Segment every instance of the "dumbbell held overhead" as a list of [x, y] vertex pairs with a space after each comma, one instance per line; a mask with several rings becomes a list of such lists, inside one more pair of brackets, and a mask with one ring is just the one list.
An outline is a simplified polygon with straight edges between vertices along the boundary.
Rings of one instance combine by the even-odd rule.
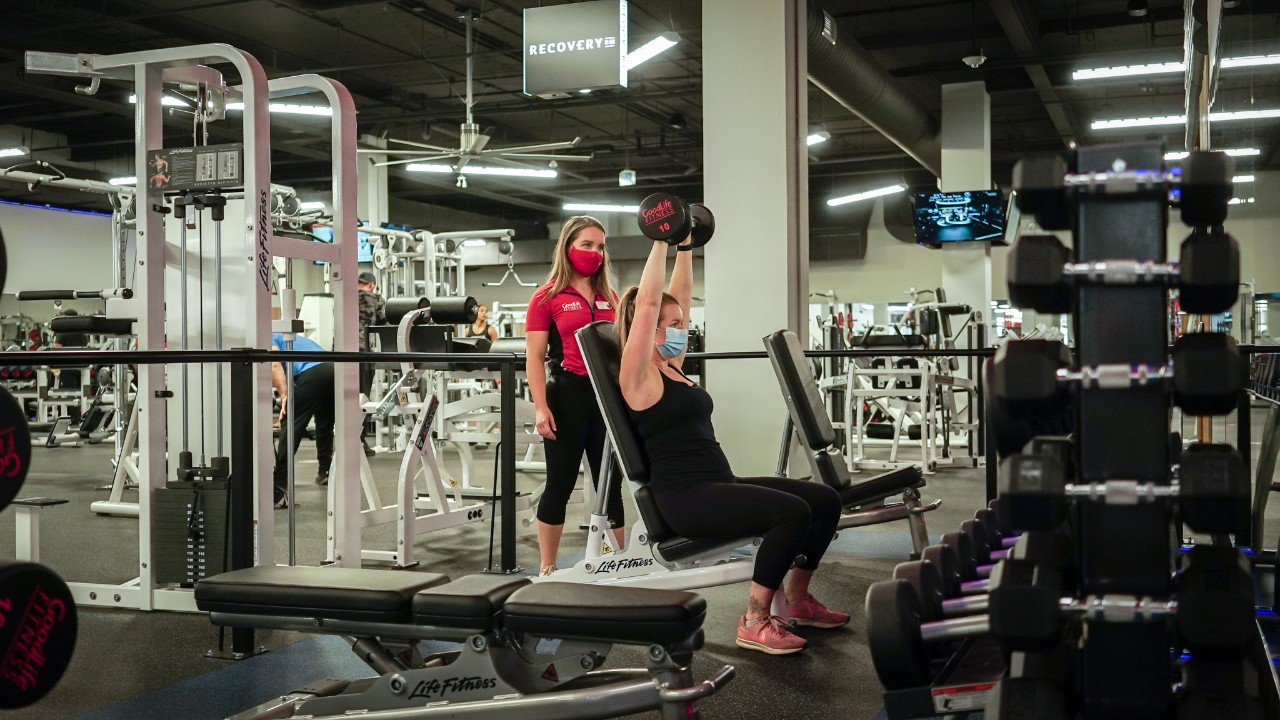
[[649, 195], [641, 203], [636, 217], [642, 234], [651, 239], [675, 246], [683, 242], [687, 237], [691, 237], [691, 246], [696, 248], [704, 245], [713, 237], [715, 226], [714, 214], [702, 204], [690, 204], [671, 193], [660, 192]]

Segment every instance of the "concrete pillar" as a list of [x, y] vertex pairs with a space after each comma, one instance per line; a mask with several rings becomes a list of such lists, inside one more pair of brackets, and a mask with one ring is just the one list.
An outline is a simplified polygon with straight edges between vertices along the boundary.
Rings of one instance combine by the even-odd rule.
[[[942, 173], [940, 188], [943, 192], [991, 189], [990, 98], [982, 81], [943, 85], [942, 90]], [[966, 303], [981, 311], [984, 322], [990, 323], [992, 294], [991, 247], [989, 243], [944, 243], [942, 251], [942, 285], [950, 302]], [[960, 345], [964, 346], [965, 337], [960, 337]]]
[[[388, 157], [383, 154], [360, 154], [357, 159], [357, 183], [359, 187], [357, 195], [357, 218], [375, 227], [389, 220], [388, 167], [376, 167], [374, 163], [387, 161]], [[385, 139], [365, 134], [359, 139], [362, 145], [381, 148], [387, 148]]]
[[[702, 35], [705, 201], [717, 217], [716, 236], [707, 247], [704, 266], [708, 351], [763, 351], [762, 338], [772, 331], [787, 327], [805, 338], [808, 285], [807, 136], [807, 73], [805, 31], [806, 3], [783, 0], [703, 0]], [[716, 435], [738, 475], [771, 474], [775, 463], [786, 411], [778, 385], [767, 360], [724, 360], [707, 363], [707, 384], [716, 404]]]

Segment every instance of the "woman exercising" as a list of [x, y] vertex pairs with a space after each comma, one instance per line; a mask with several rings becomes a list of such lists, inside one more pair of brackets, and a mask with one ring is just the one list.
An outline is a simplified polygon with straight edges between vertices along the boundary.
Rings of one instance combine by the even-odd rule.
[[[535, 291], [529, 303], [525, 320], [528, 383], [535, 407], [536, 430], [542, 435], [546, 466], [545, 490], [537, 506], [537, 529], [540, 557], [540, 575], [554, 573], [569, 498], [576, 484], [584, 450], [593, 476], [598, 486], [605, 433], [604, 425], [575, 335], [576, 331], [597, 320], [613, 321], [616, 296], [609, 282], [610, 269], [602, 223], [590, 216], [575, 216], [564, 222], [556, 248], [552, 268], [546, 283]], [[624, 519], [620, 483], [612, 485], [606, 511], [619, 550], [622, 546]]]
[[[778, 656], [803, 651], [807, 641], [791, 633], [789, 625], [832, 629], [847, 624], [850, 615], [825, 608], [808, 590], [812, 575], [833, 538], [841, 509], [838, 493], [823, 483], [771, 477], [736, 478], [713, 433], [711, 397], [681, 372], [687, 341], [686, 321], [692, 293], [692, 266], [689, 239], [680, 244], [668, 294], [662, 291], [668, 244], [655, 241], [638, 287], [629, 289], [621, 300], [617, 328], [622, 350], [619, 383], [650, 461], [650, 488], [662, 517], [673, 531], [685, 536], [720, 538], [763, 537], [757, 550], [747, 612], [738, 623], [736, 645]], [[772, 600], [790, 571], [785, 588], [789, 619], [771, 616]]]
[[487, 338], [491, 343], [497, 340], [498, 336], [497, 330], [487, 322], [487, 306], [483, 305], [479, 305], [477, 311], [477, 316], [473, 323], [467, 326], [464, 332], [464, 337], [480, 337]]

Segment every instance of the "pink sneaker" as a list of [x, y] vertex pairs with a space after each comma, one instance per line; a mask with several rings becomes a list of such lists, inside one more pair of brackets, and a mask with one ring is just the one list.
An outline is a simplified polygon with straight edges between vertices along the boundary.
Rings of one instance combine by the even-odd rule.
[[793, 625], [827, 629], [842, 627], [850, 621], [850, 614], [830, 610], [811, 595], [807, 595], [800, 603], [789, 603], [788, 609], [789, 615], [788, 619]]
[[772, 655], [787, 655], [802, 651], [807, 645], [805, 640], [796, 636], [783, 627], [780, 618], [768, 615], [748, 625], [745, 614], [739, 621], [736, 643], [739, 647], [755, 650]]

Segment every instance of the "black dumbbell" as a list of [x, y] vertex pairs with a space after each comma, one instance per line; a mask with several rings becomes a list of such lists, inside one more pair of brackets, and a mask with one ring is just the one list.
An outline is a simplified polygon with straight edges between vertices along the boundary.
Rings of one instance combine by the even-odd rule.
[[1064, 178], [1068, 171], [1068, 165], [1060, 155], [1042, 155], [1025, 158], [1016, 163], [1013, 170], [1013, 184], [1016, 191], [1016, 204], [1022, 212], [1034, 215], [1037, 225], [1047, 230], [1064, 230], [1070, 228], [1070, 216], [1067, 209]]
[[1084, 603], [1061, 602], [1060, 579], [1057, 569], [1027, 561], [1005, 560], [993, 571], [988, 613], [927, 622], [917, 593], [906, 580], [894, 579], [875, 583], [869, 588], [866, 600], [866, 635], [876, 672], [885, 688], [891, 690], [927, 685], [930, 681], [933, 652], [928, 644], [967, 638], [991, 632], [999, 637], [1005, 649], [1032, 651], [1051, 647], [1060, 637], [1063, 607], [1070, 611], [1084, 608]]
[[1248, 528], [1251, 490], [1248, 476], [1240, 454], [1231, 445], [1198, 443], [1184, 449], [1180, 462], [1179, 481], [1177, 487], [1130, 481], [1113, 481], [1109, 483], [1076, 485], [1068, 483], [1058, 458], [1051, 455], [1014, 455], [1002, 461], [999, 471], [1000, 493], [1014, 528], [1025, 530], [1049, 530], [1058, 526], [1064, 518], [1069, 496], [1076, 496], [1105, 501], [1112, 492], [1127, 502], [1175, 501], [1185, 523], [1197, 532], [1212, 533], [1241, 532]]
[[1010, 298], [1014, 305], [1044, 313], [1066, 314], [1071, 311], [1070, 287], [1083, 283], [1138, 285], [1143, 284], [1169, 285], [1179, 287], [1181, 309], [1193, 313], [1213, 314], [1227, 311], [1238, 299], [1240, 268], [1239, 247], [1235, 240], [1220, 227], [1195, 229], [1182, 243], [1179, 264], [1117, 260], [1071, 263], [1069, 249], [1053, 235], [1026, 235], [1019, 238], [1009, 253], [1007, 274]]
[[682, 199], [669, 193], [659, 192], [647, 196], [641, 203], [636, 217], [642, 234], [653, 240], [678, 245], [691, 236], [691, 247], [700, 247], [706, 244], [714, 234], [715, 224], [714, 216], [704, 205], [687, 203]]
[[1219, 226], [1225, 221], [1233, 191], [1234, 160], [1225, 153], [1196, 151], [1189, 154], [1181, 163], [1181, 178], [1178, 191], [1181, 218], [1186, 225], [1194, 227]]
[[950, 595], [941, 572], [928, 559], [901, 563], [894, 568], [893, 578], [907, 581], [917, 595], [920, 601], [923, 621], [931, 621], [985, 612], [988, 605], [988, 598], [987, 594], [957, 595]]
[[0, 646], [6, 648], [4, 692], [0, 692], [0, 710], [20, 708], [36, 702], [48, 695], [58, 683], [71, 660], [75, 647], [78, 630], [76, 605], [69, 588], [55, 572], [40, 564], [2, 559], [0, 563], [0, 597], [4, 598], [4, 615], [6, 622], [0, 625]]
[[1061, 342], [1041, 340], [1009, 341], [996, 352], [992, 367], [993, 392], [1011, 413], [1020, 413], [1049, 411], [1062, 407], [1067, 399], [1066, 384], [1073, 383], [1088, 389], [1123, 389], [1159, 384], [1171, 386], [1175, 404], [1191, 415], [1222, 415], [1235, 409], [1242, 386], [1241, 360], [1235, 340], [1225, 333], [1194, 333], [1181, 336], [1174, 344], [1171, 367], [1166, 365], [1106, 365], [1085, 367], [1079, 370], [1066, 370], [1070, 353]]

